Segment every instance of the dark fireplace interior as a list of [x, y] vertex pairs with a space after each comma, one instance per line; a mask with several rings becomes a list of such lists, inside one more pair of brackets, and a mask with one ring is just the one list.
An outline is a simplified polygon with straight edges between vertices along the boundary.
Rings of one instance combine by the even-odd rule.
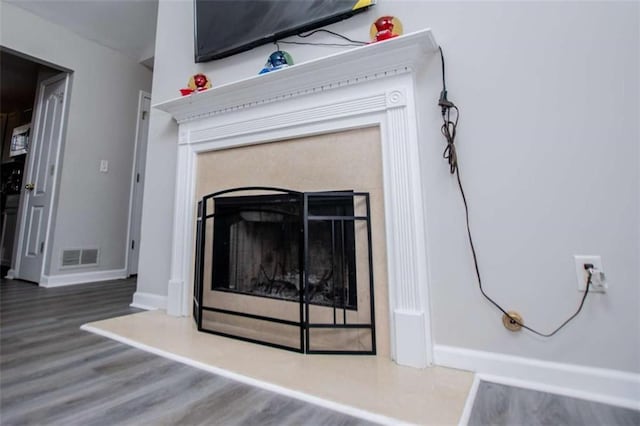
[[[343, 309], [357, 309], [356, 266], [354, 221], [338, 219], [354, 215], [354, 198], [341, 191], [340, 196], [309, 197], [307, 212], [303, 212], [303, 204], [299, 196], [283, 194], [216, 198], [214, 208], [215, 214], [213, 248], [213, 270], [211, 286], [213, 290], [294, 301]], [[306, 260], [304, 256], [303, 217], [315, 217], [307, 226], [308, 244]], [[308, 281], [305, 294], [300, 293], [306, 272]]]

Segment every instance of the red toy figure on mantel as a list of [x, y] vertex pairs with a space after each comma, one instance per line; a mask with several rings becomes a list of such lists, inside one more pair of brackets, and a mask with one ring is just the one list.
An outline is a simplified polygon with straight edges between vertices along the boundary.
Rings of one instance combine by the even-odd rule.
[[370, 32], [372, 42], [376, 42], [386, 40], [401, 35], [403, 31], [401, 22], [396, 18], [392, 16], [382, 16], [373, 23], [371, 27]]
[[196, 91], [203, 91], [211, 88], [211, 84], [209, 80], [206, 75], [199, 73], [191, 77], [188, 83], [188, 88], [180, 89], [181, 94], [184, 96], [188, 95]]

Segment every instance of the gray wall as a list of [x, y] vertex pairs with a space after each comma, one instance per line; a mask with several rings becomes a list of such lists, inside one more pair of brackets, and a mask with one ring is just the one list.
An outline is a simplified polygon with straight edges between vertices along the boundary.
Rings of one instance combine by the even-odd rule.
[[[499, 312], [483, 299], [478, 291], [464, 227], [464, 215], [456, 184], [443, 160], [437, 99], [440, 91], [440, 68], [437, 60], [419, 74], [420, 108], [426, 203], [434, 336], [436, 344], [640, 373], [639, 168], [639, 7], [638, 3], [484, 2], [429, 2], [380, 0], [375, 10], [334, 25], [331, 29], [358, 39], [368, 39], [369, 24], [384, 13], [401, 17], [406, 33], [430, 26], [446, 53], [450, 96], [462, 109], [458, 146], [462, 173], [471, 209], [471, 220], [486, 290], [499, 302], [522, 313], [527, 324], [548, 332], [575, 311], [582, 294], [577, 291], [573, 254], [600, 254], [611, 284], [607, 295], [591, 295], [580, 317], [550, 341], [526, 333], [512, 334], [502, 328]], [[177, 127], [165, 113], [152, 111], [144, 208], [138, 292], [166, 296], [169, 271]], [[192, 73], [206, 72], [216, 86], [258, 74], [273, 46], [266, 46], [226, 59], [203, 64], [193, 64], [193, 3], [161, 1], [159, 6], [153, 103], [177, 97]], [[335, 47], [285, 46], [297, 63], [336, 52]], [[335, 42], [334, 38], [319, 36], [314, 40]]]
[[[125, 268], [125, 256], [127, 244], [128, 210], [136, 125], [138, 96], [140, 90], [151, 91], [152, 72], [118, 52], [80, 37], [62, 27], [55, 25], [10, 4], [2, 2], [1, 45], [51, 63], [73, 70], [69, 115], [63, 158], [63, 166], [54, 231], [51, 260], [45, 271], [51, 275], [108, 270], [119, 270]], [[100, 250], [100, 264], [96, 267], [68, 270], [59, 270], [62, 249], [98, 246]], [[109, 160], [109, 173], [98, 172], [101, 159]]]

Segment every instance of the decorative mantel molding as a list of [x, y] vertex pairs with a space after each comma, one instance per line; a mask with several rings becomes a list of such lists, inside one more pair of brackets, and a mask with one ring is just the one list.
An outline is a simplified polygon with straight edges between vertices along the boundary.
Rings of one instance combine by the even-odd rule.
[[416, 367], [426, 367], [433, 362], [429, 300], [429, 261], [426, 246], [426, 217], [424, 209], [419, 155], [414, 72], [435, 56], [437, 46], [431, 32], [425, 30], [336, 54], [159, 104], [154, 107], [171, 114], [179, 124], [171, 272], [167, 300], [167, 313], [174, 315], [189, 315], [195, 208], [196, 155], [203, 152], [373, 126], [379, 127], [381, 138], [388, 273], [391, 353], [396, 363]]
[[239, 110], [301, 96], [412, 72], [421, 64], [438, 48], [431, 30], [423, 30], [381, 42], [375, 43], [295, 65], [278, 71], [255, 76], [239, 81], [219, 86], [203, 92], [195, 92], [191, 95], [178, 98], [154, 105], [158, 109], [170, 113], [179, 124]]

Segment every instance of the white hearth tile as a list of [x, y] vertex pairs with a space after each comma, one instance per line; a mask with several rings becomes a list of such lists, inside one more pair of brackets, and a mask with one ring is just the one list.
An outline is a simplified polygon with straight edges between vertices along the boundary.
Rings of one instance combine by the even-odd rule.
[[473, 380], [473, 373], [439, 367], [421, 369], [399, 366], [389, 359], [381, 356], [345, 356], [305, 355], [198, 332], [191, 318], [169, 316], [163, 311], [149, 311], [92, 323], [82, 326], [91, 331], [179, 360], [191, 360], [193, 365], [206, 365], [215, 370], [228, 372], [231, 376], [247, 378], [249, 382], [270, 384], [272, 389], [280, 388], [290, 390], [292, 395], [301, 394], [311, 396], [307, 400], [327, 400], [327, 406], [336, 405], [354, 407], [354, 414], [365, 412], [385, 418], [413, 424], [458, 424]]

